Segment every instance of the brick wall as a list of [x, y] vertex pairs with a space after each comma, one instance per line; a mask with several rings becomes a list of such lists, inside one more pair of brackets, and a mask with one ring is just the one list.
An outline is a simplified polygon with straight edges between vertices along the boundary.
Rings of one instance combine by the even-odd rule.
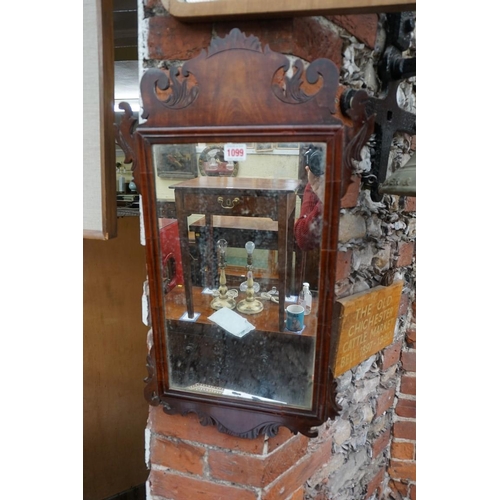
[[151, 409], [148, 421], [146, 446], [149, 451], [149, 463], [151, 470], [148, 483], [149, 495], [155, 497], [180, 500], [191, 500], [199, 498], [222, 499], [250, 499], [272, 500], [292, 498], [303, 498], [303, 484], [331, 457], [332, 437], [326, 433], [315, 439], [309, 439], [299, 434], [295, 435], [283, 427], [275, 437], [260, 436], [252, 440], [232, 437], [221, 433], [213, 426], [204, 427], [200, 425], [196, 416], [169, 416], [158, 407]]
[[[342, 202], [336, 292], [340, 298], [378, 285], [382, 274], [391, 267], [396, 267], [404, 283], [394, 343], [338, 378], [338, 401], [342, 408], [341, 416], [320, 426], [318, 438], [309, 439], [282, 429], [273, 439], [263, 436], [250, 440], [232, 437], [218, 432], [216, 428], [201, 426], [195, 416], [170, 416], [151, 406], [146, 432], [146, 460], [150, 470], [147, 486], [149, 498], [155, 500], [234, 499], [333, 500], [415, 499], [415, 199], [386, 195], [381, 203], [372, 203], [357, 174]], [[374, 75], [374, 63], [380, 54], [380, 31], [378, 15], [310, 17], [277, 20], [183, 24], [170, 17], [159, 0], [144, 0], [145, 11], [140, 15], [140, 28], [143, 41], [140, 51], [147, 67], [160, 66], [193, 57], [209, 44], [213, 35], [224, 36], [234, 27], [259, 38], [264, 47], [267, 43], [272, 50], [309, 60], [325, 57], [332, 59], [341, 70], [341, 84], [347, 87], [367, 89], [376, 95], [379, 91]], [[406, 153], [414, 146], [410, 138], [402, 135], [394, 138], [393, 157]], [[411, 97], [415, 92], [410, 83], [404, 90]], [[365, 161], [360, 163], [358, 174], [368, 167]]]
[[390, 478], [389, 487], [402, 498], [416, 499], [416, 301], [412, 305], [411, 323], [406, 333], [405, 344], [400, 355], [402, 374], [396, 402], [393, 429], [393, 437], [390, 452], [391, 459], [388, 471]]

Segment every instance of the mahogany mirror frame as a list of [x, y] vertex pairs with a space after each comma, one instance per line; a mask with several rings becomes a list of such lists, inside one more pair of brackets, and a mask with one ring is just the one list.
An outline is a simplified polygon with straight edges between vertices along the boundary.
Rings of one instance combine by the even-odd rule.
[[[149, 297], [149, 317], [152, 328], [147, 359], [148, 375], [144, 392], [147, 401], [154, 406], [161, 405], [167, 414], [197, 414], [202, 425], [215, 425], [220, 432], [251, 439], [261, 434], [275, 436], [281, 426], [310, 437], [317, 436], [316, 427], [339, 414], [340, 409], [336, 402], [336, 385], [332, 371], [333, 330], [340, 200], [346, 189], [348, 173], [346, 152], [355, 157], [367, 133], [353, 132], [338, 115], [338, 70], [332, 61], [325, 59], [314, 60], [305, 70], [300, 61], [295, 62], [295, 69], [288, 71], [291, 62], [286, 56], [261, 47], [259, 39], [234, 29], [224, 38], [215, 38], [207, 49], [178, 69], [167, 71], [155, 68], [147, 70], [141, 80], [144, 122], [137, 126], [134, 137], [136, 179], [140, 189], [145, 232]], [[153, 158], [153, 145], [160, 144], [290, 142], [322, 142], [326, 144], [325, 197], [319, 274], [321, 278], [317, 324], [314, 371], [311, 408], [305, 408], [178, 390], [170, 387], [158, 217]]]

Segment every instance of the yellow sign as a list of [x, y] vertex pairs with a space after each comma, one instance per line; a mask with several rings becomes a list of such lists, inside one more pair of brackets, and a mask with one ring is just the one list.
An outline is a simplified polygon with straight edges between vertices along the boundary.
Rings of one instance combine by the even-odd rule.
[[395, 325], [398, 313], [403, 282], [399, 281], [389, 286], [378, 286], [372, 289], [341, 299], [337, 300], [338, 316], [338, 333], [339, 338], [334, 363], [334, 376], [336, 377], [368, 358], [393, 342]]

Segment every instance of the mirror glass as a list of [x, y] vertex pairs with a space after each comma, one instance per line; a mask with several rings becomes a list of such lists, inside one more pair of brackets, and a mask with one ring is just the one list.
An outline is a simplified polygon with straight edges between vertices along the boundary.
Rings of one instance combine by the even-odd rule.
[[325, 163], [326, 143], [233, 143], [157, 144], [152, 146], [163, 284], [163, 297], [170, 389], [212, 395], [311, 409], [316, 347], [318, 294], [321, 284], [319, 273], [322, 223], [322, 203]]

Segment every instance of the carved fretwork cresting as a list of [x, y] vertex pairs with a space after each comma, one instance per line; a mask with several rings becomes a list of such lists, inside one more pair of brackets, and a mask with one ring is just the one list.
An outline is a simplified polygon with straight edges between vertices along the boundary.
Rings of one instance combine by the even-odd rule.
[[[333, 115], [336, 111], [335, 100], [331, 98], [336, 94], [338, 86], [338, 79], [339, 73], [337, 68], [330, 60], [321, 58], [316, 60], [309, 64], [306, 70], [305, 75], [308, 84], [313, 85], [317, 85], [321, 77], [322, 84], [321, 91], [313, 94], [307, 94], [303, 89], [304, 66], [302, 60], [297, 60], [294, 64], [294, 71], [292, 77], [285, 77], [285, 85], [282, 87], [275, 83], [271, 86], [275, 95], [282, 101], [289, 104], [300, 104], [316, 98], [319, 105], [328, 109]], [[290, 63], [287, 59], [287, 64], [283, 68], [285, 73], [289, 71]]]
[[[221, 52], [229, 50], [249, 50], [257, 52], [262, 52], [261, 44], [259, 39], [253, 35], [247, 36], [238, 29], [234, 27], [225, 38], [214, 38], [207, 50], [207, 57], [210, 57]], [[265, 50], [269, 51], [269, 47], [267, 45]]]
[[[190, 77], [190, 73], [182, 70], [182, 79], [179, 79], [181, 72], [178, 68], [172, 66], [167, 74], [164, 70], [153, 68], [147, 71], [141, 81], [141, 93], [143, 96], [155, 94], [157, 101], [163, 106], [170, 109], [182, 109], [192, 104], [196, 99], [198, 95], [199, 89], [196, 83], [189, 87]], [[146, 119], [150, 116], [151, 103], [146, 99], [144, 103], [142, 117]], [[165, 92], [169, 91], [167, 96], [163, 101], [158, 92], [158, 90]]]
[[[247, 125], [266, 124], [268, 108], [275, 108], [274, 119], [276, 124], [292, 125], [310, 123], [310, 109], [315, 109], [319, 124], [342, 124], [342, 120], [332, 115], [336, 112], [335, 97], [338, 85], [338, 69], [332, 61], [322, 58], [311, 62], [305, 70], [301, 60], [295, 61], [292, 76], [287, 75], [291, 62], [285, 55], [272, 51], [267, 44], [263, 50], [259, 40], [253, 35], [247, 36], [235, 28], [224, 38], [214, 38], [207, 50], [202, 50], [197, 57], [184, 63], [183, 67], [168, 70], [153, 68], [146, 71], [141, 81], [141, 90], [143, 105], [143, 116], [147, 121], [144, 125], [150, 127], [164, 122], [163, 111], [167, 108], [174, 113], [169, 114], [169, 126], [183, 126], [187, 123], [210, 126], [213, 122], [206, 110], [213, 112], [214, 101], [218, 104], [219, 121], [227, 125]], [[246, 78], [247, 70], [240, 73], [229, 71], [222, 61], [229, 65], [238, 51], [245, 51], [248, 65], [255, 72], [251, 79]], [[276, 75], [280, 72], [285, 72], [281, 85], [277, 83]], [[273, 96], [283, 104], [277, 107], [271, 100]], [[261, 92], [264, 85], [269, 85], [271, 92]], [[293, 114], [286, 107], [293, 105]], [[244, 102], [240, 99], [242, 94], [247, 97]]]
[[[183, 416], [190, 414], [195, 414], [198, 418], [200, 424], [204, 426], [215, 426], [219, 432], [233, 436], [244, 438], [253, 439], [262, 434], [272, 438], [277, 435], [281, 426], [285, 426], [294, 434], [300, 433], [311, 438], [317, 437], [319, 433], [317, 427], [323, 423], [318, 420], [317, 425], [311, 426], [296, 425], [292, 417], [288, 421], [277, 417], [255, 414], [251, 424], [247, 430], [241, 430], [241, 418], [234, 414], [232, 414], [232, 410], [226, 410], [216, 415], [210, 414], [198, 408], [193, 408], [189, 403], [184, 405], [178, 405], [174, 408], [170, 404], [162, 402], [163, 410], [166, 414], [172, 415], [179, 414]], [[339, 411], [329, 414], [329, 418], [333, 418], [339, 414]], [[335, 399], [335, 393], [331, 396]], [[233, 429], [238, 426], [238, 430]]]
[[[170, 407], [168, 406], [163, 406], [163, 411], [168, 414], [172, 415], [173, 414], [179, 413], [183, 416], [193, 413], [198, 417], [199, 423], [203, 426], [215, 426], [219, 432], [229, 435], [242, 438], [253, 439], [257, 437], [261, 434], [265, 434], [269, 437], [273, 437], [277, 435], [282, 424], [275, 421], [264, 422], [245, 432], [238, 431], [234, 431], [227, 427], [217, 419], [205, 413], [194, 410], [187, 410], [182, 412], [178, 412]], [[315, 437], [314, 433], [308, 437]]]

